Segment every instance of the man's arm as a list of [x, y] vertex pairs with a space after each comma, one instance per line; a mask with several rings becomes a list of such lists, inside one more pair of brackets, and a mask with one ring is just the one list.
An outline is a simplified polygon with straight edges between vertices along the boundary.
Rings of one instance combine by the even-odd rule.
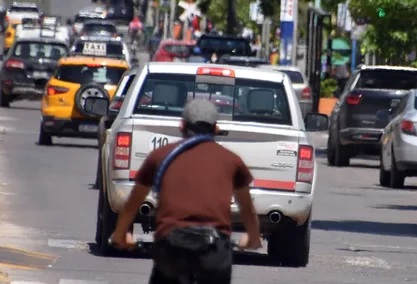
[[115, 230], [118, 234], [125, 236], [134, 220], [139, 208], [145, 200], [151, 189], [150, 187], [140, 184], [136, 184], [133, 188], [127, 201], [123, 209], [119, 215], [117, 223]]
[[260, 231], [259, 222], [256, 211], [251, 198], [249, 186], [246, 186], [242, 188], [235, 188], [234, 193], [235, 200], [238, 204], [242, 221], [247, 232], [249, 238], [247, 246], [251, 248], [257, 248], [261, 247], [261, 242], [260, 240], [261, 236]]
[[255, 208], [253, 204], [252, 199], [250, 193], [250, 185], [253, 180], [253, 178], [249, 170], [242, 160], [239, 158], [236, 162], [236, 169], [234, 179], [234, 196], [240, 210], [240, 214], [247, 233], [246, 239], [242, 238], [239, 245], [244, 248], [252, 248], [256, 249], [262, 246], [260, 230], [259, 226], [259, 222]]

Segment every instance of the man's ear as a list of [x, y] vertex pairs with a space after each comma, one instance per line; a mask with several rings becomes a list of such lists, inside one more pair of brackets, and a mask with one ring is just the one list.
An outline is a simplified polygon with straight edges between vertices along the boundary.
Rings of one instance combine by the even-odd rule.
[[183, 133], [184, 133], [186, 126], [185, 127], [186, 122], [182, 119], [180, 122], [179, 127], [180, 132]]
[[215, 128], [215, 134], [218, 134], [220, 131], [220, 129], [218, 125], [216, 123]]

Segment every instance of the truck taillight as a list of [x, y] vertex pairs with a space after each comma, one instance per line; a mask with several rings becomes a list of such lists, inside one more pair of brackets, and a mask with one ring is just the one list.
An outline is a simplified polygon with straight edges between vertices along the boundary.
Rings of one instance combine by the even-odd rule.
[[117, 132], [113, 156], [113, 169], [124, 170], [129, 169], [130, 165], [130, 154], [132, 138], [131, 133], [125, 132], [119, 132], [118, 134]]
[[299, 145], [298, 158], [297, 178], [297, 182], [310, 183], [312, 183], [314, 175], [314, 149], [312, 146], [306, 145]]
[[303, 89], [301, 94], [301, 98], [304, 99], [310, 99], [311, 97], [311, 91], [309, 87], [307, 87]]

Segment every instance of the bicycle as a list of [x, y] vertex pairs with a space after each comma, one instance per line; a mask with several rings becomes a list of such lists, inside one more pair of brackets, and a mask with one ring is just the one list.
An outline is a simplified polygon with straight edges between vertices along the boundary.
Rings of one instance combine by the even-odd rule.
[[[192, 272], [191, 272], [184, 275], [180, 275], [176, 278], [183, 284], [195, 284], [196, 282], [197, 277], [196, 273]], [[145, 247], [145, 242], [144, 242], [140, 239], [135, 242], [135, 247], [141, 252], [145, 254], [149, 252], [149, 247]], [[236, 240], [230, 240], [231, 244], [231, 250], [240, 249]], [[111, 247], [112, 245], [112, 240], [110, 239], [109, 238], [108, 242]]]

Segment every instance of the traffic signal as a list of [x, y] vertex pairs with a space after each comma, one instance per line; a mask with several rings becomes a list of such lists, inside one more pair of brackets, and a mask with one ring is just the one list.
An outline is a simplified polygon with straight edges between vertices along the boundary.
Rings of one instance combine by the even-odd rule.
[[385, 10], [383, 8], [379, 8], [377, 9], [378, 17], [380, 17], [381, 18], [386, 16]]

